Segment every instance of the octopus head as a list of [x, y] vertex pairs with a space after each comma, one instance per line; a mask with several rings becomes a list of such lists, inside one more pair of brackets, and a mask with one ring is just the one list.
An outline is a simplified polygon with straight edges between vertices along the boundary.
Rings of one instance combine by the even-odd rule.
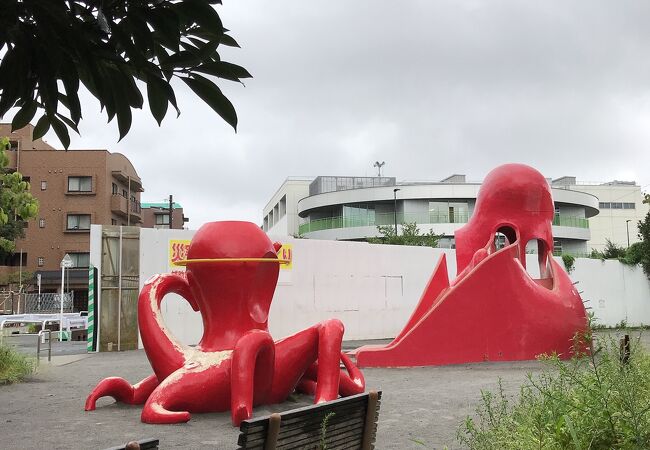
[[279, 271], [277, 254], [280, 244], [274, 244], [258, 226], [250, 222], [230, 221], [206, 223], [195, 234], [188, 249], [187, 260], [187, 276], [196, 301], [202, 314], [213, 314], [220, 317], [229, 316], [234, 320], [245, 321], [252, 320], [251, 327], [262, 328], [266, 326], [270, 305], [277, 282]]

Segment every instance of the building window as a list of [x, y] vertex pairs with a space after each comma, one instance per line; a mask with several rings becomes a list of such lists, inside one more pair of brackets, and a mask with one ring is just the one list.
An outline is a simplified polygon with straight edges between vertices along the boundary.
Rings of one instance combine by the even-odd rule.
[[45, 228], [45, 220], [44, 218], [40, 218], [39, 221], [39, 228]]
[[68, 177], [68, 192], [92, 192], [92, 177], [88, 176], [81, 177]]
[[111, 225], [117, 225], [118, 223], [116, 219], [111, 219]]
[[169, 214], [156, 214], [155, 217], [155, 227], [158, 228], [169, 228]]
[[562, 243], [561, 241], [555, 240], [553, 242], [553, 254], [556, 255], [561, 255], [563, 250]]
[[599, 204], [599, 208], [602, 209], [635, 209], [636, 207], [634, 202], [626, 202], [622, 203], [618, 202], [600, 202]]
[[47, 181], [43, 180], [41, 182], [41, 190], [43, 191], [47, 189]]
[[122, 195], [124, 198], [128, 198], [128, 194], [127, 190], [123, 189], [122, 191]]
[[44, 257], [38, 257], [37, 259], [37, 263], [38, 267], [43, 267], [44, 265]]
[[89, 230], [90, 228], [91, 217], [90, 214], [67, 214], [67, 230]]
[[17, 151], [19, 148], [19, 141], [15, 140], [10, 140], [8, 146], [7, 144], [6, 150], [11, 151]]
[[73, 267], [88, 267], [89, 265], [89, 253], [85, 252], [68, 252], [69, 256], [70, 256], [73, 263]]
[[116, 183], [112, 183], [112, 194], [118, 194], [118, 187]]

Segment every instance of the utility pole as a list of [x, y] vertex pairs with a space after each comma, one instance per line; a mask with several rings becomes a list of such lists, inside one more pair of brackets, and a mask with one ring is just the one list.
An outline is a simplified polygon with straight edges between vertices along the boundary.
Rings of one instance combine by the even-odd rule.
[[394, 218], [395, 230], [395, 234], [396, 238], [398, 236], [397, 219], [397, 207], [396, 196], [396, 192], [401, 190], [399, 188], [395, 188], [393, 189], [394, 195]]
[[629, 223], [631, 220], [632, 219], [628, 219], [627, 221], [626, 219], [626, 223], [627, 239], [627, 246], [629, 249], [630, 244], [629, 231]]
[[23, 254], [23, 250], [21, 247], [20, 252], [20, 258], [19, 277], [19, 293], [22, 289], [22, 272]]
[[173, 227], [173, 195], [169, 195], [169, 229], [172, 229]]

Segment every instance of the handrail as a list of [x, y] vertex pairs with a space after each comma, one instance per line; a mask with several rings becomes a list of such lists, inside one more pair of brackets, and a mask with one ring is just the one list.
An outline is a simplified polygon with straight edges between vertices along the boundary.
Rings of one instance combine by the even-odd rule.
[[53, 332], [49, 329], [43, 329], [38, 332], [36, 359], [37, 357], [37, 364], [41, 363], [40, 362], [40, 355], [41, 349], [40, 347], [41, 343], [41, 339], [44, 339], [44, 333], [47, 332], [48, 334], [48, 362], [51, 362], [52, 346], [52, 339], [51, 333]]
[[[331, 229], [362, 227], [367, 226], [380, 226], [393, 225], [397, 220], [397, 223], [438, 224], [455, 223], [467, 223], [470, 217], [467, 212], [459, 213], [438, 213], [434, 212], [414, 213], [408, 213], [398, 212], [396, 217], [394, 213], [371, 213], [360, 216], [347, 217], [337, 216], [318, 219], [299, 225], [299, 235], [312, 232]], [[552, 224], [556, 226], [562, 226], [587, 229], [589, 228], [589, 222], [587, 218], [559, 215], [555, 215]]]

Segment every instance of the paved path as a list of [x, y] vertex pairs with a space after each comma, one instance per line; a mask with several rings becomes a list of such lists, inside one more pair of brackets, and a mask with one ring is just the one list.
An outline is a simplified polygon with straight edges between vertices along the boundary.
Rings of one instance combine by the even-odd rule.
[[[63, 341], [61, 342], [56, 339], [57, 332], [52, 332], [53, 339], [52, 342], [52, 356], [63, 355], [87, 354], [87, 345], [86, 341]], [[36, 355], [37, 335], [11, 335], [4, 337], [4, 342], [8, 345], [15, 347], [19, 351], [32, 357]], [[47, 340], [41, 346], [41, 356], [47, 359], [48, 344]]]
[[[99, 380], [108, 376], [121, 376], [134, 383], [152, 373], [144, 351], [55, 356], [51, 365], [42, 364], [37, 375], [22, 383], [0, 387], [0, 448], [8, 450], [19, 449], [100, 449], [132, 440], [151, 437], [160, 439], [162, 449], [176, 448], [191, 449], [234, 449], [239, 431], [231, 426], [228, 413], [195, 414], [187, 424], [173, 425], [147, 425], [140, 422], [141, 407], [116, 404], [109, 398], [101, 399], [95, 412], [83, 412], [85, 397]], [[512, 363], [487, 363], [407, 369], [364, 369], [368, 388], [383, 389], [383, 395], [377, 441], [377, 449], [440, 449], [447, 445], [450, 449], [458, 448], [455, 438], [457, 427], [467, 415], [472, 413], [483, 389], [494, 389], [500, 377], [507, 393], [516, 394], [527, 373], [540, 371], [542, 364], [535, 362], [516, 362]], [[310, 400], [305, 396], [295, 396], [281, 405], [256, 408], [255, 416], [306, 405]]]

